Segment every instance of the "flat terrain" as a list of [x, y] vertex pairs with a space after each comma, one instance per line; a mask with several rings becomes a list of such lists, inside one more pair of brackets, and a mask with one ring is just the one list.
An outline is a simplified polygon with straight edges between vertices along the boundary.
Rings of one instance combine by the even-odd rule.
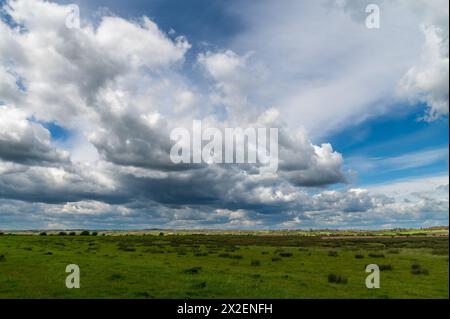
[[[0, 235], [0, 298], [449, 298], [448, 232], [444, 232], [397, 235], [393, 233], [353, 234], [312, 233], [308, 235], [295, 233], [231, 234], [157, 234], [100, 234], [96, 236], [66, 235]], [[366, 289], [365, 284], [365, 264], [379, 264], [381, 269], [381, 289]], [[81, 271], [81, 289], [67, 289], [65, 285], [67, 264], [78, 264]]]

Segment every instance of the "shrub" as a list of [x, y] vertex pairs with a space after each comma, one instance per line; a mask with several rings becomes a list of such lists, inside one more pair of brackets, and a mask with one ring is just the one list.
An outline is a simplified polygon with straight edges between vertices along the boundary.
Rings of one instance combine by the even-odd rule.
[[389, 271], [393, 269], [392, 265], [390, 264], [380, 264], [379, 267], [380, 271]]
[[241, 259], [244, 257], [241, 255], [230, 255], [230, 258], [235, 259]]
[[411, 274], [416, 275], [429, 275], [429, 270], [425, 268], [423, 268], [420, 264], [416, 263], [413, 263], [411, 266]]
[[67, 234], [68, 233], [61, 231], [63, 232], [59, 232], [58, 235], [61, 236], [66, 236]]
[[353, 256], [357, 259], [361, 259], [365, 257], [364, 256], [363, 254], [355, 254], [355, 256]]
[[206, 281], [205, 281], [198, 283], [194, 285], [194, 288], [198, 289], [202, 289], [206, 288], [207, 284], [206, 285]]
[[392, 249], [387, 251], [389, 252], [387, 253], [394, 254], [399, 254], [400, 252], [400, 250], [398, 249]]
[[336, 257], [338, 256], [338, 252], [333, 250], [329, 250], [331, 251], [328, 251], [328, 256], [332, 257]]
[[411, 269], [420, 269], [421, 267], [422, 266], [418, 263], [414, 263], [412, 264], [411, 265]]
[[277, 256], [273, 256], [271, 260], [274, 262], [282, 260], [281, 259], [281, 257]]
[[219, 257], [225, 258], [230, 257], [230, 254], [226, 253], [220, 253], [222, 254], [218, 254], [218, 258]]
[[449, 253], [448, 249], [442, 248], [435, 248], [434, 250], [433, 248], [432, 254], [435, 255], [449, 255]]
[[368, 256], [372, 258], [383, 258], [385, 257], [383, 253], [369, 253]]
[[45, 236], [48, 234], [46, 232], [42, 232], [38, 234], [41, 236]]
[[190, 268], [183, 270], [183, 273], [190, 274], [198, 274], [201, 270], [202, 272], [202, 267], [193, 267], [191, 268]]
[[90, 234], [90, 232], [86, 230], [84, 232], [83, 230], [80, 234], [80, 236], [89, 236]]
[[194, 253], [194, 256], [208, 256], [208, 253], [204, 252], [198, 252]]
[[145, 292], [136, 292], [134, 295], [139, 298], [149, 298], [152, 296], [149, 293], [144, 291]]
[[2, 254], [1, 256], [0, 254], [0, 262], [2, 262], [6, 261], [6, 257]]
[[250, 264], [252, 266], [260, 266], [261, 262], [258, 260], [252, 260]]
[[165, 233], [161, 232], [160, 231], [159, 236], [164, 236], [164, 234]]
[[429, 273], [428, 269], [422, 268], [418, 268], [420, 269], [411, 269], [411, 273], [414, 275], [429, 275]]
[[282, 257], [289, 257], [293, 256], [293, 254], [288, 252], [282, 252], [278, 254]]
[[342, 275], [333, 274], [333, 273], [328, 275], [328, 282], [330, 283], [343, 284], [347, 284], [348, 281], [346, 277]]
[[120, 274], [116, 273], [113, 273], [110, 277], [109, 275], [109, 280], [119, 280], [124, 279], [124, 276]]
[[4, 233], [2, 232], [0, 232], [0, 236], [4, 235]]
[[70, 231], [69, 236], [74, 236], [77, 234], [75, 232], [71, 232]]
[[92, 232], [91, 236], [92, 235], [93, 236], [97, 236], [98, 234], [98, 232], [94, 232], [96, 231]]

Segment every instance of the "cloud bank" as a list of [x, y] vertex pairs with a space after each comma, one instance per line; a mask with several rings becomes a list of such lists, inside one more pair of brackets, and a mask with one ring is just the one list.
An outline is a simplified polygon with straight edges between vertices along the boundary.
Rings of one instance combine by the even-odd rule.
[[[201, 52], [192, 63], [202, 75], [202, 81], [195, 82], [186, 70], [186, 56], [192, 45], [187, 38], [164, 33], [149, 17], [131, 20], [105, 14], [96, 21], [82, 20], [80, 28], [68, 28], [65, 22], [71, 7], [41, 0], [10, 0], [3, 5], [0, 26], [0, 225], [5, 228], [61, 227], [120, 228], [171, 227], [177, 228], [206, 227], [234, 228], [357, 227], [381, 226], [423, 219], [431, 224], [440, 222], [448, 209], [448, 183], [427, 195], [412, 194], [408, 201], [348, 185], [341, 190], [329, 190], [349, 183], [343, 157], [330, 143], [314, 144], [310, 136], [324, 135], [340, 125], [385, 111], [388, 100], [420, 101], [426, 104], [428, 121], [448, 113], [448, 49], [448, 33], [433, 25], [421, 28], [426, 40], [404, 38], [400, 32], [421, 19], [414, 17], [388, 38], [393, 41], [390, 53], [385, 52], [384, 33], [366, 40], [367, 30], [361, 28], [351, 9], [326, 2], [291, 2], [279, 8], [274, 2], [261, 1], [254, 9], [258, 13], [247, 18], [248, 28], [226, 48]], [[191, 127], [193, 119], [201, 119], [207, 127], [279, 127], [279, 170], [275, 175], [261, 175], [252, 165], [176, 165], [170, 161], [170, 130], [175, 127]], [[59, 142], [44, 123], [52, 123], [78, 137], [76, 143]], [[328, 24], [316, 26], [315, 17], [327, 11]], [[381, 54], [368, 64], [369, 56], [377, 45]], [[403, 47], [410, 44], [421, 54], [407, 54]], [[271, 12], [275, 13], [268, 24], [263, 17]], [[351, 60], [338, 58], [350, 52]], [[394, 9], [407, 5], [400, 1]], [[311, 14], [303, 17], [303, 8]]]

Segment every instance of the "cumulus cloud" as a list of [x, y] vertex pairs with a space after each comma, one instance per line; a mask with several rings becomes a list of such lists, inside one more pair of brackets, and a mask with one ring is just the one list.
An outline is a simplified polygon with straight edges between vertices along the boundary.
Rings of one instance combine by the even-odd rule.
[[401, 93], [406, 95], [410, 100], [424, 102], [429, 108], [428, 112], [425, 118], [427, 120], [433, 120], [442, 116], [448, 115], [449, 109], [449, 60], [448, 49], [449, 45], [448, 38], [448, 28], [446, 31], [432, 25], [421, 27], [425, 36], [425, 42], [420, 62], [416, 65], [411, 67], [399, 83], [399, 89]]
[[78, 28], [67, 29], [65, 22], [71, 7], [48, 2], [27, 0], [8, 1], [4, 8], [7, 14], [26, 30], [8, 27], [3, 21], [1, 27], [3, 39], [0, 43], [0, 58], [3, 64], [8, 63], [14, 72], [23, 79], [26, 93], [21, 101], [21, 107], [26, 107], [42, 119], [55, 120], [64, 125], [76, 126], [80, 121], [80, 114], [92, 112], [91, 108], [96, 106], [96, 96], [99, 90], [115, 80], [132, 72], [138, 72], [140, 68], [148, 68], [154, 70], [167, 67], [182, 60], [190, 45], [183, 37], [177, 38], [175, 42], [167, 38], [152, 21], [145, 17], [135, 22], [116, 17], [104, 16], [96, 28], [89, 23]]
[[20, 163], [33, 163], [66, 162], [70, 159], [68, 153], [57, 149], [51, 145], [50, 136], [50, 132], [40, 124], [34, 123], [27, 118], [26, 113], [18, 109], [5, 106], [0, 106], [0, 159]]
[[[70, 10], [68, 6], [38, 0], [10, 0], [2, 8], [9, 18], [0, 20], [0, 222], [15, 227], [104, 227], [109, 228], [192, 227], [249, 228], [273, 225], [284, 227], [364, 223], [387, 207], [393, 215], [415, 205], [417, 212], [442, 212], [443, 198], [419, 198], [407, 203], [362, 189], [331, 191], [322, 188], [339, 183], [347, 183], [343, 156], [329, 143], [314, 144], [309, 133], [318, 136], [352, 118], [359, 118], [383, 97], [393, 98], [392, 86], [406, 71], [404, 90], [431, 105], [432, 115], [443, 114], [440, 98], [445, 95], [440, 83], [417, 81], [423, 77], [432, 78], [441, 71], [442, 64], [434, 66], [436, 53], [428, 60], [427, 52], [414, 71], [408, 70], [417, 59], [409, 55], [397, 64], [406, 47], [420, 47], [420, 41], [405, 39], [400, 33], [411, 25], [407, 24], [394, 34], [393, 56], [386, 51], [371, 65], [367, 65], [367, 57], [377, 45], [384, 49], [386, 32], [374, 37], [368, 46], [359, 47], [368, 34], [343, 12], [335, 11], [328, 27], [317, 25], [315, 16], [328, 12], [322, 4], [288, 2], [296, 13], [287, 14], [285, 9], [263, 1], [255, 7], [256, 16], [247, 17], [250, 27], [227, 48], [200, 52], [192, 65], [201, 71], [202, 83], [195, 83], [183, 67], [192, 44], [185, 38], [168, 36], [147, 16], [132, 21], [106, 13], [94, 22], [83, 20], [79, 28], [66, 28], [65, 21]], [[193, 119], [201, 119], [205, 127], [279, 128], [279, 170], [274, 174], [260, 175], [256, 165], [175, 165], [170, 159], [170, 130], [175, 127], [191, 127]], [[78, 141], [71, 146], [56, 141], [43, 122], [52, 122], [75, 133]], [[309, 31], [314, 29], [320, 37], [336, 39], [332, 41], [315, 41]], [[337, 59], [350, 51], [356, 57], [351, 61]], [[298, 19], [298, 9], [304, 8], [312, 14]], [[442, 49], [431, 37], [429, 50]], [[342, 26], [354, 35], [343, 35], [337, 26]], [[376, 77], [392, 69], [394, 64], [394, 71], [382, 79]], [[260, 19], [268, 14], [276, 14], [270, 19]]]
[[[326, 136], [344, 126], [350, 125], [409, 106], [404, 102], [425, 102], [435, 114], [445, 114], [447, 108], [444, 101], [448, 91], [448, 54], [445, 49], [448, 42], [448, 4], [445, 0], [427, 1], [372, 1], [381, 8], [381, 29], [368, 29], [365, 25], [367, 1], [290, 1], [279, 3], [272, 1], [263, 1], [250, 5], [245, 3], [235, 4], [230, 10], [245, 21], [246, 29], [234, 38], [231, 48], [243, 52], [253, 52], [252, 58], [265, 66], [267, 77], [263, 92], [257, 92], [258, 85], [251, 93], [255, 99], [277, 105], [285, 121], [291, 126], [302, 124], [314, 136]], [[399, 94], [398, 86], [405, 82], [408, 94]], [[424, 37], [421, 26], [427, 26], [428, 37]], [[437, 35], [434, 30], [442, 30]], [[422, 79], [425, 74], [428, 80]]]

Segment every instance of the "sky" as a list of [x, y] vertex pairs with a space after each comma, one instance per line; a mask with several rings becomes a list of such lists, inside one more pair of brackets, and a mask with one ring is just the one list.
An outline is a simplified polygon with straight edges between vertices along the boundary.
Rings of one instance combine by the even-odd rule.
[[[367, 229], [448, 225], [449, 209], [449, 82], [448, 2], [444, 0], [325, 0], [247, 1], [173, 0], [85, 1], [0, 0], [0, 229], [144, 229], [153, 228], [188, 229]], [[201, 120], [205, 128], [276, 127], [279, 131], [279, 168], [274, 174], [261, 174], [256, 165], [216, 164], [178, 165], [170, 160], [171, 130], [177, 127], [191, 128], [193, 120]], [[368, 28], [366, 7], [370, 2], [380, 9], [380, 28]], [[80, 24], [74, 23], [73, 4], [79, 9]]]

